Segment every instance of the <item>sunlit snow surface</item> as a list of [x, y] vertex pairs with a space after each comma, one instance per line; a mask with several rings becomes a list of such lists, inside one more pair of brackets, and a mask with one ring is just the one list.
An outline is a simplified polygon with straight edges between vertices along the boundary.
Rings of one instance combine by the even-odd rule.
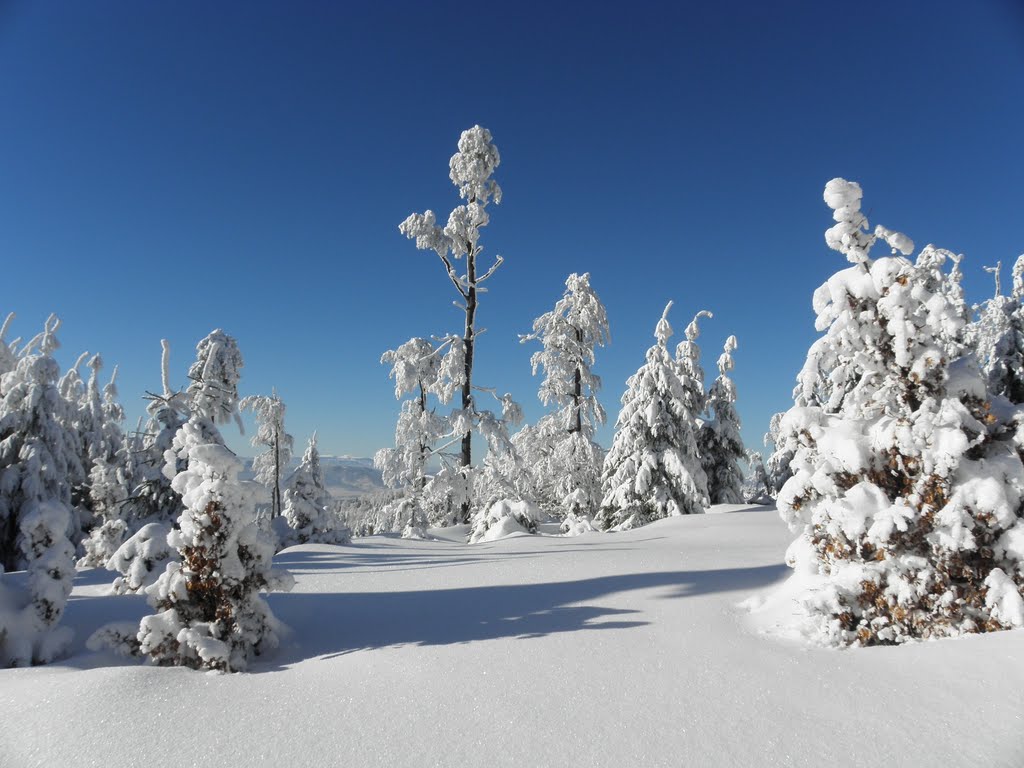
[[751, 614], [790, 575], [781, 558], [792, 537], [774, 511], [726, 507], [718, 514], [664, 520], [626, 533], [567, 537], [518, 535], [491, 543], [464, 545], [465, 528], [433, 531], [434, 541], [371, 537], [343, 547], [318, 545], [289, 548], [274, 560], [297, 577], [294, 592], [268, 596], [275, 614], [293, 629], [274, 656], [255, 662], [249, 674], [221, 675], [148, 667], [84, 650], [84, 640], [100, 624], [143, 616], [143, 598], [106, 595], [108, 575], [101, 571], [80, 571], [65, 619], [77, 631], [72, 657], [52, 666], [0, 671], [0, 766], [30, 766], [512, 766], [1024, 766], [1024, 632], [1018, 631], [891, 648], [823, 650], [761, 631], [787, 617], [777, 598]]

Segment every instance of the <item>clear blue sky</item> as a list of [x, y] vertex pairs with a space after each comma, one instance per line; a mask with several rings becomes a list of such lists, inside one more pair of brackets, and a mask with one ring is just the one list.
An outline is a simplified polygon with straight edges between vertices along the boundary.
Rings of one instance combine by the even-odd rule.
[[1024, 4], [1018, 0], [839, 2], [570, 3], [278, 2], [0, 2], [0, 260], [4, 290], [0, 310], [18, 312], [13, 335], [33, 335], [51, 310], [64, 317], [62, 360], [88, 349], [121, 366], [121, 396], [135, 421], [144, 391], [159, 388], [159, 338], [171, 339], [173, 380], [182, 385], [198, 339], [217, 326], [238, 338], [245, 360], [243, 393], [281, 392], [289, 407], [289, 427], [300, 443], [317, 428], [324, 452], [366, 455], [390, 443], [397, 405], [379, 355], [410, 337], [461, 330], [453, 292], [434, 254], [418, 251], [396, 229], [408, 213], [432, 208], [443, 217], [458, 202], [446, 168], [460, 132], [476, 123], [491, 129], [503, 159], [497, 177], [506, 194], [482, 240], [488, 253], [506, 257], [481, 304], [478, 381], [515, 394], [532, 421], [541, 414], [527, 348], [516, 340], [559, 296], [567, 273], [586, 270], [608, 309], [614, 343], [598, 357], [605, 404], [613, 421], [626, 379], [641, 363], [661, 309], [670, 297], [678, 334], [698, 308], [715, 312], [701, 336], [709, 378], [726, 335], [737, 334], [736, 377], [747, 445], [758, 446], [771, 414], [788, 406], [792, 384], [814, 334], [811, 291], [845, 263], [822, 242], [830, 219], [820, 191], [834, 175], [861, 181], [870, 220], [964, 254], [969, 298], [980, 301], [991, 289], [982, 265], [1012, 261], [1024, 248]]

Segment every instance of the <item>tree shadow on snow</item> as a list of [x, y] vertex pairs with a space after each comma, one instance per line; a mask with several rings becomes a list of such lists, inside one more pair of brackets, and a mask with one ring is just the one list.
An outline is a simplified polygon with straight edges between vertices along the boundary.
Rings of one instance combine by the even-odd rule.
[[[586, 604], [616, 594], [645, 589], [666, 588], [659, 598], [674, 599], [726, 591], [759, 589], [781, 579], [788, 569], [781, 564], [759, 567], [627, 574], [566, 582], [493, 586], [400, 592], [326, 593], [276, 593], [268, 596], [275, 615], [293, 630], [273, 657], [254, 666], [253, 671], [275, 671], [309, 658], [338, 656], [360, 650], [407, 645], [426, 646], [456, 644], [506, 638], [530, 639], [565, 632], [636, 628], [650, 623], [639, 610]], [[310, 633], [300, 628], [316, 628]]]

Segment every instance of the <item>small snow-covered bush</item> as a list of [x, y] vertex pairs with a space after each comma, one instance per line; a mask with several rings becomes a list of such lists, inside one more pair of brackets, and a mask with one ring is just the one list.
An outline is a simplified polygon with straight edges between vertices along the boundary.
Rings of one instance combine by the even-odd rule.
[[496, 540], [515, 533], [535, 533], [542, 514], [537, 506], [529, 502], [504, 499], [495, 502], [485, 509], [476, 513], [471, 522], [471, 529], [468, 539], [469, 544]]

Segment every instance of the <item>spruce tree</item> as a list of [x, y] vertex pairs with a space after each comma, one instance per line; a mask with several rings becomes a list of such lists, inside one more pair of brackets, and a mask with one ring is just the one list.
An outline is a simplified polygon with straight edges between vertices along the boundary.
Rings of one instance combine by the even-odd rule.
[[[862, 194], [858, 184], [835, 178], [825, 187], [825, 199], [837, 224], [825, 234], [827, 243], [855, 265], [836, 274], [815, 292], [814, 306], [823, 335], [811, 348], [796, 390], [796, 403], [779, 424], [783, 442], [796, 444], [791, 465], [794, 473], [779, 493], [779, 511], [798, 537], [787, 552], [787, 561], [802, 574], [798, 578], [811, 635], [828, 644], [888, 644], [1024, 625], [1024, 530], [1021, 499], [1024, 480], [1019, 429], [1021, 414], [1004, 398], [987, 391], [985, 381], [961, 341], [966, 318], [942, 269], [950, 254], [927, 245], [912, 263], [913, 244], [906, 236], [878, 226], [872, 233], [860, 209]], [[889, 244], [893, 255], [872, 260], [869, 250], [880, 240]]]
[[696, 417], [690, 395], [680, 378], [679, 369], [666, 346], [673, 332], [667, 317], [673, 302], [669, 302], [655, 329], [656, 344], [647, 351], [645, 363], [627, 382], [613, 442], [604, 463], [602, 478], [603, 497], [596, 523], [602, 529], [627, 530], [664, 517], [703, 512], [706, 505], [706, 481], [698, 459], [694, 427]]
[[521, 342], [538, 341], [543, 347], [531, 357], [533, 373], [544, 372], [538, 395], [543, 405], [555, 407], [533, 427], [522, 430], [512, 440], [522, 459], [522, 471], [529, 479], [533, 499], [547, 510], [569, 520], [569, 530], [581, 519], [593, 517], [601, 500], [601, 468], [604, 452], [594, 439], [596, 429], [606, 421], [606, 413], [596, 397], [602, 381], [593, 371], [596, 347], [610, 343], [610, 332], [605, 308], [590, 284], [590, 275], [573, 273], [566, 280], [564, 293], [552, 310], [535, 319], [532, 333], [520, 337]]
[[746, 456], [740, 432], [740, 420], [735, 408], [736, 398], [735, 384], [728, 375], [734, 366], [732, 355], [737, 346], [736, 337], [730, 335], [726, 341], [724, 350], [718, 361], [719, 376], [711, 387], [706, 404], [713, 417], [701, 426], [698, 436], [698, 445], [702, 467], [707, 477], [709, 500], [711, 504], [738, 504], [743, 502], [743, 475], [740, 463]]

